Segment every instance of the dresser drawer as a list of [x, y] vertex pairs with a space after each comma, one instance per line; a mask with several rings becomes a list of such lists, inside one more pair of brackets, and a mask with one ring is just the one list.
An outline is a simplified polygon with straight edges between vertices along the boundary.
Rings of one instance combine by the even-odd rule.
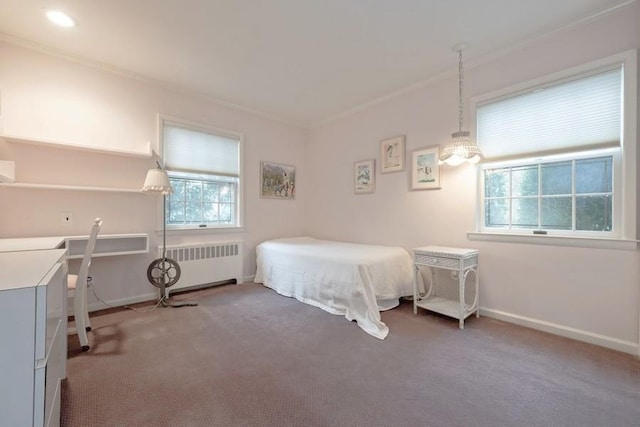
[[459, 268], [460, 264], [460, 260], [457, 258], [435, 257], [437, 256], [416, 253], [414, 256], [414, 263], [417, 265], [422, 265], [439, 267], [444, 268], [455, 269]]

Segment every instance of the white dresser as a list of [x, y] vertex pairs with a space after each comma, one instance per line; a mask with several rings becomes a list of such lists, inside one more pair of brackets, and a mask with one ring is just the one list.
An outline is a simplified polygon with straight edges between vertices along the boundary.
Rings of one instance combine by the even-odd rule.
[[60, 404], [61, 382], [66, 376], [66, 352], [67, 348], [66, 287], [67, 278], [66, 249], [0, 252], [0, 396], [0, 418], [2, 426], [60, 426]]

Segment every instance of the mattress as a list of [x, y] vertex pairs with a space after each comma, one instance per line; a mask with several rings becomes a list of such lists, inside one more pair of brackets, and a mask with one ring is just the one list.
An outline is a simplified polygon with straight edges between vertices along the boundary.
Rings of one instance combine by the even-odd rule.
[[320, 308], [330, 313], [344, 316], [349, 320], [355, 320], [362, 329], [376, 338], [383, 339], [388, 335], [389, 329], [381, 320], [380, 311], [396, 307], [399, 303], [399, 298], [413, 294], [413, 270], [412, 257], [406, 249], [400, 247], [369, 245], [322, 240], [309, 237], [297, 237], [271, 240], [257, 245], [257, 268], [255, 280], [283, 295]]

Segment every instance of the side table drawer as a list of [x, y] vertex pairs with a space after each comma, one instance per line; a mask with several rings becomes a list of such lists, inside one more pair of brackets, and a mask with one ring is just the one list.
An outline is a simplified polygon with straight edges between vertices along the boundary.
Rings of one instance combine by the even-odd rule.
[[414, 256], [414, 260], [415, 264], [420, 265], [435, 266], [444, 268], [455, 269], [459, 268], [460, 264], [459, 259], [455, 258], [450, 258], [438, 257], [422, 254], [416, 253]]

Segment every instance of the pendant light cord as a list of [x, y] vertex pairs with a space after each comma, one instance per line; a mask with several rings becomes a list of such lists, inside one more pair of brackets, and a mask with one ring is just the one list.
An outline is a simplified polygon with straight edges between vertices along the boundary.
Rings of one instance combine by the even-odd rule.
[[463, 123], [463, 76], [464, 74], [462, 58], [462, 50], [459, 50], [459, 95], [458, 111], [459, 127], [459, 131], [462, 131]]

